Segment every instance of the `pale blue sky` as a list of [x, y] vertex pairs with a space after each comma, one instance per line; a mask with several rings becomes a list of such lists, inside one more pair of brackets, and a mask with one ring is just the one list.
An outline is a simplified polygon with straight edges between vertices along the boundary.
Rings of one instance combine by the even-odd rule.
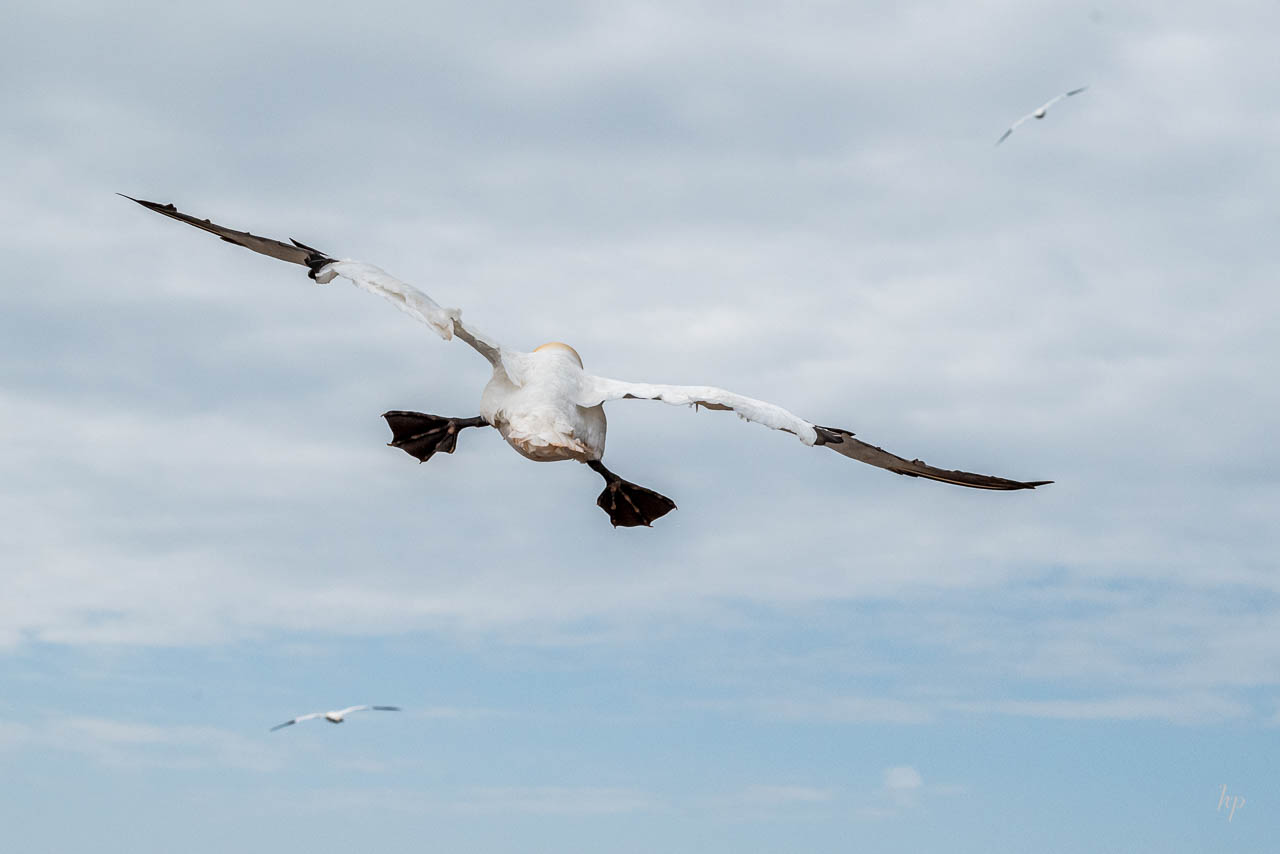
[[[462, 851], [1267, 851], [1280, 834], [1280, 578], [1276, 249], [1280, 93], [1274, 81], [1275, 4], [997, 2], [980, 4], [368, 3], [335, 14], [296, 2], [241, 6], [22, 4], [6, 13], [0, 96], [0, 241], [12, 272], [0, 298], [0, 827], [15, 850], [191, 851], [404, 848]], [[580, 466], [530, 464], [485, 431], [422, 467], [386, 445], [385, 409], [472, 414], [488, 366], [375, 299], [147, 213], [113, 193], [174, 202], [196, 215], [382, 265], [515, 348], [565, 339], [595, 372], [626, 379], [724, 385], [932, 464], [1057, 483], [1033, 493], [990, 494], [892, 476], [718, 413], [620, 401], [610, 407], [609, 465], [680, 505], [651, 530], [612, 530], [594, 502], [600, 481]], [[370, 701], [406, 710], [266, 732], [297, 713]], [[1091, 87], [993, 148], [1007, 124], [1059, 91]], [[1222, 786], [1247, 800], [1230, 820], [1216, 809]]]

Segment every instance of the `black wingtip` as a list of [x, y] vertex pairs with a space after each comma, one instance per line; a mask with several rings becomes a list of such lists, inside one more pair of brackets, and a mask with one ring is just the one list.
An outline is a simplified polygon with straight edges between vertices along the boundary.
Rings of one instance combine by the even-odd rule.
[[297, 247], [309, 253], [304, 262], [308, 269], [308, 276], [313, 280], [318, 281], [318, 274], [323, 267], [335, 261], [321, 251], [298, 241], [290, 237], [291, 242]]
[[162, 211], [169, 211], [176, 212], [176, 207], [171, 203], [167, 203], [163, 204], [159, 203], [135, 198], [122, 193], [115, 193], [118, 195], [153, 210]]
[[1015, 491], [1034, 488], [1053, 483], [1053, 481], [1041, 481], [1025, 482], [962, 471], [941, 469], [931, 466], [919, 459], [908, 460], [857, 439], [847, 430], [814, 425], [816, 436], [814, 446], [828, 446], [842, 455], [901, 475], [927, 479], [960, 486], [997, 491]]

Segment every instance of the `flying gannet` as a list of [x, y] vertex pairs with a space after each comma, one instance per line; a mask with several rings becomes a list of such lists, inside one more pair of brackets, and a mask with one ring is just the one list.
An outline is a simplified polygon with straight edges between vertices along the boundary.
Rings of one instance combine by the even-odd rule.
[[997, 146], [1010, 136], [1020, 125], [1032, 118], [1043, 119], [1051, 106], [1061, 100], [1084, 91], [1089, 87], [1085, 86], [1061, 94], [1053, 98], [1032, 112], [1019, 119], [1010, 126], [996, 142]]
[[929, 466], [919, 459], [908, 460], [856, 439], [848, 430], [815, 425], [778, 406], [713, 387], [623, 382], [586, 373], [580, 355], [566, 343], [550, 342], [528, 353], [505, 348], [463, 321], [459, 309], [446, 309], [423, 293], [374, 266], [351, 260], [337, 260], [297, 240], [287, 243], [234, 230], [179, 212], [174, 206], [126, 197], [149, 209], [219, 236], [224, 241], [309, 268], [309, 277], [322, 285], [342, 276], [361, 289], [382, 296], [404, 312], [433, 328], [445, 341], [456, 336], [481, 354], [492, 366], [492, 376], [482, 392], [478, 417], [448, 417], [394, 409], [383, 414], [392, 432], [391, 445], [426, 463], [436, 452], [453, 453], [459, 431], [471, 427], [493, 426], [519, 454], [535, 461], [578, 460], [603, 477], [606, 485], [596, 501], [616, 527], [647, 526], [677, 507], [670, 498], [620, 478], [602, 464], [606, 432], [605, 402], [622, 399], [660, 400], [665, 403], [734, 411], [743, 419], [794, 434], [806, 446], [825, 446], [843, 455], [903, 475], [990, 490], [1027, 490], [1052, 481], [1026, 482]]
[[275, 731], [295, 724], [299, 722], [318, 718], [322, 718], [334, 724], [344, 723], [345, 716], [358, 711], [370, 710], [389, 711], [401, 711], [398, 706], [358, 705], [335, 711], [309, 713], [294, 718], [270, 728], [270, 731]]

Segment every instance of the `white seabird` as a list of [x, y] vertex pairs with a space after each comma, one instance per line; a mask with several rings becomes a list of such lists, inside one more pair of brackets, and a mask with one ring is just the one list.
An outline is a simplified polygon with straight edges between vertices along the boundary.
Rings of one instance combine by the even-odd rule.
[[1084, 86], [1058, 95], [1028, 114], [1019, 119], [1010, 126], [996, 142], [997, 146], [1012, 134], [1014, 130], [1029, 119], [1043, 119], [1051, 106], [1059, 101], [1085, 91], [1089, 86]]
[[402, 311], [433, 328], [443, 339], [460, 338], [489, 362], [493, 373], [481, 396], [478, 417], [446, 417], [396, 409], [383, 414], [393, 434], [390, 444], [425, 462], [438, 452], [453, 453], [458, 432], [469, 427], [494, 426], [513, 449], [533, 461], [578, 460], [605, 478], [606, 486], [596, 501], [615, 526], [647, 526], [676, 507], [668, 497], [622, 479], [602, 464], [607, 429], [603, 403], [621, 399], [643, 399], [736, 412], [741, 418], [792, 434], [807, 446], [825, 446], [845, 456], [904, 475], [988, 490], [1028, 490], [1052, 481], [1022, 482], [998, 477], [932, 467], [918, 459], [908, 460], [858, 440], [847, 430], [816, 425], [776, 405], [709, 386], [685, 386], [627, 382], [586, 374], [579, 354], [567, 344], [554, 341], [527, 352], [505, 348], [463, 321], [459, 309], [445, 309], [425, 294], [372, 265], [350, 260], [337, 260], [296, 240], [288, 243], [233, 230], [182, 213], [172, 206], [127, 197], [151, 210], [212, 233], [229, 242], [266, 255], [308, 267], [310, 278], [323, 285], [341, 276], [361, 289], [382, 296]]
[[294, 718], [270, 728], [270, 731], [275, 731], [295, 724], [299, 722], [318, 718], [322, 718], [334, 724], [343, 723], [346, 716], [355, 712], [367, 710], [392, 711], [400, 711], [400, 707], [392, 706], [366, 705], [358, 705], [335, 711], [309, 713]]

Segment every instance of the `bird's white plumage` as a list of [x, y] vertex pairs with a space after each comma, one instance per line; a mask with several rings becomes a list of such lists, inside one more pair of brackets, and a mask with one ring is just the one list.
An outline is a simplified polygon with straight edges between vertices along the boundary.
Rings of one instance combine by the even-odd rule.
[[530, 353], [503, 351], [503, 369], [496, 368], [482, 395], [480, 416], [498, 429], [506, 441], [523, 456], [536, 461], [554, 461], [570, 459], [586, 462], [600, 459], [604, 453], [606, 422], [603, 409], [598, 402], [585, 406], [577, 401], [585, 376], [576, 354], [567, 348], [542, 348]]
[[1020, 125], [1033, 118], [1043, 119], [1049, 108], [1061, 100], [1084, 91], [1089, 87], [1085, 86], [1058, 95], [1041, 105], [1031, 112], [1015, 121], [1001, 136], [996, 142], [997, 146], [1007, 139]]
[[333, 710], [325, 712], [314, 712], [299, 716], [270, 728], [274, 731], [303, 721], [322, 718], [334, 723], [342, 723], [346, 716], [354, 712], [368, 710], [399, 711], [399, 707], [391, 706], [358, 705], [339, 710]]

